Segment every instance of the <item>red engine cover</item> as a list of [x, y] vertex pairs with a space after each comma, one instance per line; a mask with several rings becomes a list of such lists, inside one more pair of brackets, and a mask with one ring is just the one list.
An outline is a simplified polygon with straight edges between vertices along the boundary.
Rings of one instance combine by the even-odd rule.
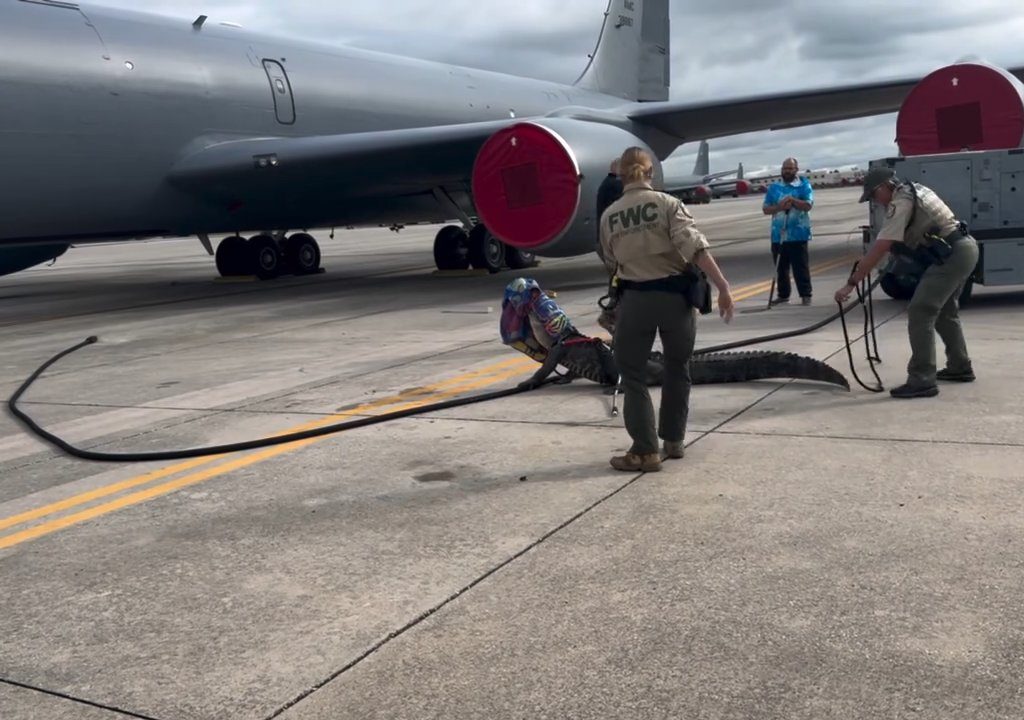
[[496, 133], [484, 143], [475, 161], [472, 177], [472, 190], [475, 204], [481, 221], [494, 236], [513, 246], [526, 249], [539, 247], [558, 237], [573, 221], [580, 201], [580, 171], [573, 153], [559, 136], [547, 128], [530, 123], [519, 123]]
[[1006, 149], [1020, 147], [1024, 138], [1024, 85], [1009, 72], [993, 66], [976, 63], [960, 63], [941, 68], [929, 74], [918, 83], [903, 102], [897, 118], [897, 141], [901, 154], [905, 156], [974, 150]]

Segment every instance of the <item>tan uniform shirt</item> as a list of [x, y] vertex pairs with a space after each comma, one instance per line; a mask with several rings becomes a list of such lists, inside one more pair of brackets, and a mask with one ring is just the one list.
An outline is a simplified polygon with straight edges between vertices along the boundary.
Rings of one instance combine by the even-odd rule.
[[621, 279], [641, 281], [658, 279], [681, 273], [701, 249], [709, 247], [709, 243], [703, 233], [698, 230], [694, 220], [682, 201], [666, 193], [656, 191], [647, 182], [636, 182], [625, 185], [622, 196], [605, 210], [600, 221], [600, 241], [605, 257], [605, 265]]
[[912, 211], [914, 202], [912, 192], [905, 183], [896, 189], [886, 211], [886, 217], [877, 239], [902, 242], [911, 249], [927, 244], [924, 234], [936, 228], [939, 237], [945, 237], [958, 228], [958, 222], [952, 211], [931, 189], [919, 184], [915, 184], [918, 197], [918, 209], [911, 227], [906, 227]]

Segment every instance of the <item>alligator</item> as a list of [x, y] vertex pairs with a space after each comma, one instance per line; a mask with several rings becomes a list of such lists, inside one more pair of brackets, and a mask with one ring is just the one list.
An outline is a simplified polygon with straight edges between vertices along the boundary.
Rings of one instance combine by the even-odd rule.
[[[503, 343], [525, 354], [542, 365], [522, 386], [537, 386], [561, 366], [568, 371], [559, 380], [566, 383], [578, 377], [606, 386], [618, 386], [619, 376], [612, 347], [601, 338], [586, 335], [578, 330], [565, 313], [534, 279], [520, 277], [507, 284], [503, 298], [500, 331]], [[736, 352], [695, 352], [690, 363], [691, 384], [737, 383], [763, 379], [784, 378], [825, 382], [851, 389], [844, 375], [820, 360], [792, 353], [767, 350]], [[650, 386], [661, 386], [664, 370], [663, 353], [652, 351], [647, 362], [646, 383]], [[612, 332], [614, 328], [614, 313], [606, 308], [598, 324]]]

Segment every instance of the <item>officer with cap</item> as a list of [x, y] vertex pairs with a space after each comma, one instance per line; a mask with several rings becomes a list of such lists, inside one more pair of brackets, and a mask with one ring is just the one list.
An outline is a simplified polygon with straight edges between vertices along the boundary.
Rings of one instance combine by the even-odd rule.
[[[690, 293], [699, 277], [690, 266], [695, 265], [705, 272], [718, 289], [718, 310], [727, 323], [733, 317], [734, 305], [729, 286], [711, 255], [706, 237], [697, 229], [692, 216], [678, 198], [652, 189], [653, 158], [640, 147], [630, 147], [621, 155], [619, 171], [624, 184], [623, 195], [606, 209], [600, 221], [600, 239], [607, 268], [618, 280], [621, 293], [614, 330], [613, 349], [623, 388], [624, 423], [633, 443], [626, 455], [611, 458], [610, 463], [617, 470], [652, 472], [662, 468], [657, 438], [663, 439], [665, 457], [683, 458], [690, 387], [689, 363], [695, 344], [697, 312]], [[656, 334], [660, 334], [665, 359], [658, 427], [646, 381], [646, 367]]]
[[[860, 203], [872, 200], [885, 208], [885, 220], [873, 245], [843, 287], [835, 293], [836, 302], [843, 303], [886, 253], [893, 252], [912, 255], [926, 266], [908, 306], [908, 333], [912, 354], [907, 367], [908, 377], [906, 383], [889, 391], [894, 398], [932, 397], [939, 393], [936, 380], [968, 382], [975, 378], [959, 318], [958, 299], [963, 285], [976, 267], [979, 251], [976, 240], [967, 233], [967, 229], [932, 189], [918, 183], [900, 181], [891, 168], [877, 167], [866, 173]], [[939, 334], [945, 346], [946, 367], [937, 371], [935, 333]]]

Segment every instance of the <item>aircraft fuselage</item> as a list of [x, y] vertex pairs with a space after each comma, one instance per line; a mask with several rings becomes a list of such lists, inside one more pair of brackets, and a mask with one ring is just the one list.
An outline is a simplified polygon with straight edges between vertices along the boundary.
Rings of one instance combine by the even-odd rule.
[[[623, 100], [560, 84], [346, 48], [274, 39], [208, 21], [199, 29], [183, 21], [108, 9], [29, 1], [0, 3], [0, 157], [4, 158], [5, 190], [0, 193], [0, 244], [60, 239], [88, 240], [308, 227], [310, 218], [272, 207], [231, 208], [180, 190], [166, 180], [167, 172], [185, 155], [214, 142], [244, 138], [330, 135], [537, 116], [568, 106], [612, 109]], [[447, 218], [432, 197], [366, 199], [330, 208], [332, 215], [313, 218], [336, 225], [413, 222], [435, 213], [438, 220]]]

